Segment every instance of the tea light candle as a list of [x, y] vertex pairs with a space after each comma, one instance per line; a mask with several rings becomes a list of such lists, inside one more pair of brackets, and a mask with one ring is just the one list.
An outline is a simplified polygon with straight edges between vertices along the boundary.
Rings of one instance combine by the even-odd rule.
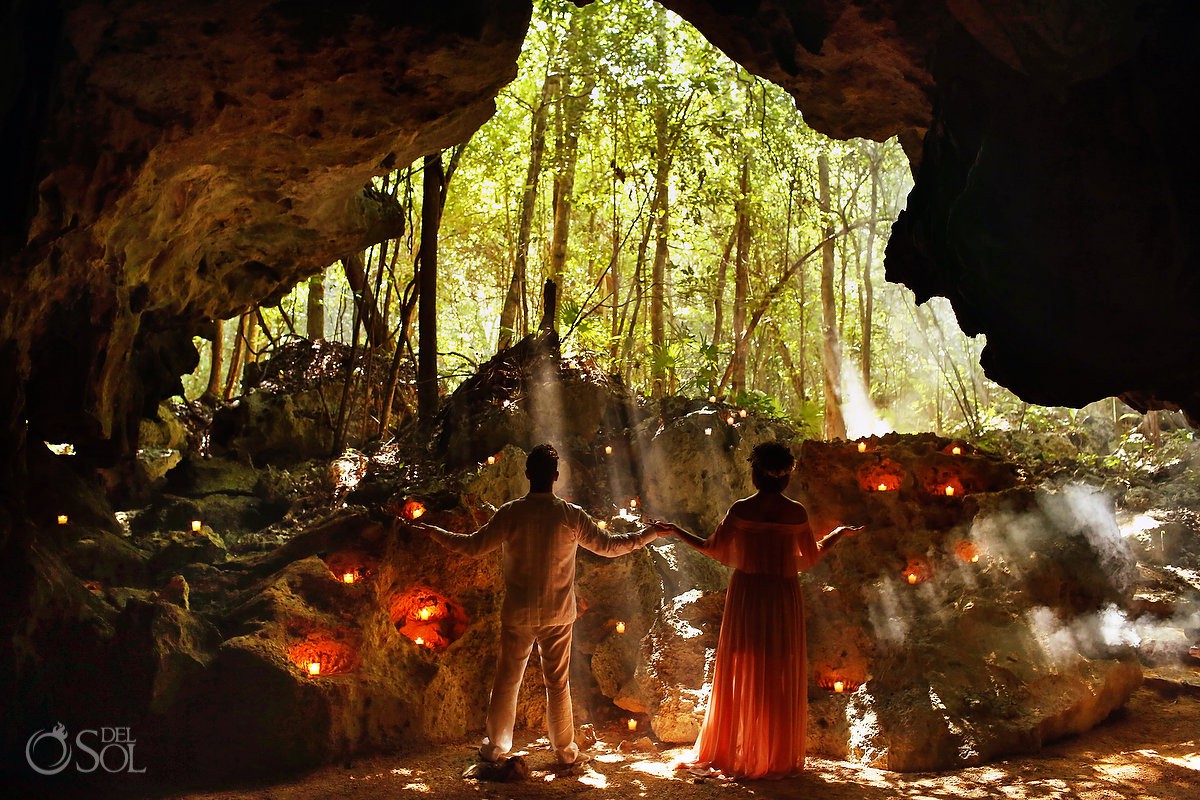
[[888, 490], [887, 484], [885, 483], [880, 483], [877, 488], [878, 491], [883, 492]]
[[353, 584], [356, 579], [355, 573], [351, 572], [345, 572], [342, 577], [343, 582], [347, 584]]
[[414, 639], [414, 643], [419, 646], [424, 646], [425, 643], [422, 637], [419, 636]]
[[193, 520], [191, 523], [191, 527], [193, 532], [200, 532], [202, 527], [202, 522], [199, 520]]
[[487, 465], [494, 465], [496, 462], [496, 457], [493, 455], [489, 455], [486, 460]]
[[602, 519], [597, 521], [597, 526], [602, 530], [607, 528], [607, 521]]
[[708, 402], [712, 403], [716, 403], [716, 399], [715, 395], [710, 395], [708, 398]]
[[735, 420], [734, 416], [731, 413], [726, 419], [727, 424], [732, 425], [734, 424]]
[[709, 427], [704, 429], [704, 433], [707, 437], [712, 435], [712, 429], [713, 428]]
[[629, 731], [636, 731], [638, 724], [636, 719], [630, 718], [627, 722], [627, 726]]
[[833, 683], [833, 691], [836, 693], [844, 693], [844, 681], [838, 680]]
[[309, 663], [307, 668], [310, 675], [319, 675], [320, 673], [321, 667], [319, 662], [314, 661]]
[[862, 453], [866, 452], [867, 446], [865, 442], [859, 442], [857, 446], [858, 452]]
[[740, 409], [738, 413], [740, 417], [744, 418], [747, 417], [748, 413], [747, 409], [743, 408], [744, 409]]
[[626, 625], [624, 621], [618, 621], [616, 625], [616, 631], [619, 635], [625, 633], [626, 629]]
[[62, 514], [57, 516], [57, 524], [64, 525], [68, 524], [68, 515]]
[[612, 446], [610, 445], [606, 445], [605, 448], [605, 454], [610, 455], [612, 454], [613, 450]]
[[955, 445], [950, 452], [954, 455], [961, 455], [963, 449], [959, 446]]
[[953, 486], [947, 485], [944, 490], [945, 496], [954, 496], [955, 490]]
[[907, 573], [907, 580], [910, 585], [916, 583], [918, 579], [917, 573], [913, 572]]
[[420, 609], [418, 613], [419, 619], [423, 621], [428, 621], [433, 615], [435, 611], [435, 606], [425, 606]]
[[630, 502], [630, 506], [631, 508], [635, 508], [637, 507], [639, 503], [637, 498], [635, 497], [636, 498], [631, 498]]

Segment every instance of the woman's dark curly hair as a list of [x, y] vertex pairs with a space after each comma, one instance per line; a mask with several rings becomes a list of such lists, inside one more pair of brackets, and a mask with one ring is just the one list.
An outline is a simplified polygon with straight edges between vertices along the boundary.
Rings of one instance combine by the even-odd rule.
[[780, 492], [787, 486], [795, 464], [795, 460], [789, 447], [779, 442], [763, 442], [754, 447], [750, 458], [752, 482], [759, 491]]

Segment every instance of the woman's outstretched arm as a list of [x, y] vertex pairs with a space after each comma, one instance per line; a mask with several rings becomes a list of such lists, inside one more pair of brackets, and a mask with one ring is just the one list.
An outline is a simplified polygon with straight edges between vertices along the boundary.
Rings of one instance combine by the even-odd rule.
[[818, 552], [822, 555], [845, 535], [853, 535], [862, 530], [864, 526], [839, 526], [831, 531], [817, 543]]

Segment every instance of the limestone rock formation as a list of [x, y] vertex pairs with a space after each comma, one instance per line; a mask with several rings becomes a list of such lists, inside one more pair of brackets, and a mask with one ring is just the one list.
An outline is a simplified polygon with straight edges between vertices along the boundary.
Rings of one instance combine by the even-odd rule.
[[[810, 752], [902, 771], [948, 769], [1038, 749], [1044, 742], [1092, 727], [1125, 702], [1143, 676], [1125, 629], [1134, 576], [1134, 556], [1118, 529], [1109, 498], [1083, 487], [1022, 486], [1012, 466], [955, 442], [929, 435], [889, 436], [857, 442], [804, 442], [792, 490], [805, 501], [818, 534], [840, 524], [865, 524], [865, 532], [844, 540], [805, 577], [810, 709]], [[725, 595], [702, 583], [697, 589], [672, 595], [669, 590], [643, 646], [636, 675], [657, 735], [668, 741], [689, 741], [699, 732]], [[679, 552], [672, 554], [676, 572], [692, 572]]]

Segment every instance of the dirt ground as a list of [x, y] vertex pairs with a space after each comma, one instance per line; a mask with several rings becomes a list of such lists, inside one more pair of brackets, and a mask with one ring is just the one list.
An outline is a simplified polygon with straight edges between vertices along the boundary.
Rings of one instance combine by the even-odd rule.
[[736, 782], [695, 776], [672, 768], [688, 751], [663, 748], [659, 753], [621, 752], [617, 745], [629, 734], [615, 729], [599, 731], [600, 741], [588, 751], [594, 758], [588, 765], [558, 768], [544, 740], [519, 739], [515, 752], [523, 753], [534, 774], [527, 780], [509, 783], [464, 780], [459, 774], [474, 761], [474, 743], [466, 742], [400, 755], [359, 760], [347, 765], [324, 767], [309, 774], [268, 786], [250, 786], [223, 790], [159, 795], [184, 800], [314, 800], [326, 798], [388, 799], [428, 796], [458, 800], [567, 797], [624, 798], [694, 798], [700, 800], [803, 797], [815, 800], [851, 800], [985, 798], [1024, 800], [1032, 798], [1190, 800], [1200, 797], [1200, 693], [1192, 686], [1152, 679], [1131, 698], [1130, 704], [1092, 732], [1053, 744], [1037, 754], [949, 773], [901, 774], [811, 757], [807, 774], [793, 780]]

